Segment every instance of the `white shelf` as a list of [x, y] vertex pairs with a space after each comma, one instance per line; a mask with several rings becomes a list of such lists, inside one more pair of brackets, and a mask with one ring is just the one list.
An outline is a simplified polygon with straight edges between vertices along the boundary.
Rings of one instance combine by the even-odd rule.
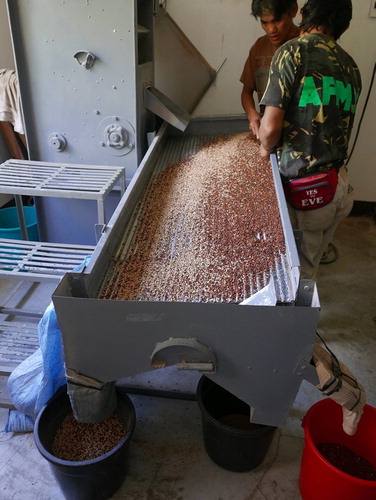
[[37, 350], [39, 346], [38, 335], [38, 325], [37, 323], [9, 321], [0, 321], [0, 376], [9, 376], [16, 366]]
[[125, 191], [125, 167], [115, 166], [108, 166], [52, 163], [26, 160], [10, 159], [0, 165], [0, 193], [15, 195], [21, 230], [24, 239], [27, 239], [26, 227], [20, 197], [26, 195], [37, 197], [52, 197], [78, 199], [97, 200], [98, 223], [104, 225], [106, 221], [104, 200], [118, 182], [120, 183], [121, 197]]
[[25, 281], [56, 282], [60, 280], [65, 273], [72, 270], [83, 262], [85, 257], [93, 253], [95, 247], [93, 246], [28, 241], [24, 240], [0, 239], [0, 278], [15, 279]]

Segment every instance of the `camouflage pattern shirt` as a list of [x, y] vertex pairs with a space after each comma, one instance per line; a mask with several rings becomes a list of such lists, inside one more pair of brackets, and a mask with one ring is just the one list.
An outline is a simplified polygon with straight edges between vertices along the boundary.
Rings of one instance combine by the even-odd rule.
[[277, 154], [281, 174], [288, 178], [307, 175], [314, 172], [327, 170], [334, 166], [338, 167], [346, 158], [356, 107], [361, 89], [361, 78], [359, 70], [353, 58], [348, 54], [328, 35], [316, 34], [307, 34], [286, 43], [277, 50], [271, 65], [267, 87], [260, 104], [280, 108], [285, 111], [281, 141], [277, 148]]

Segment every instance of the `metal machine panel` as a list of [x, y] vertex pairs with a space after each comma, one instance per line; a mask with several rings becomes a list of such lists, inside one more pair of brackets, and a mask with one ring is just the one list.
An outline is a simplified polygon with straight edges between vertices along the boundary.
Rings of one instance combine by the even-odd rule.
[[192, 113], [195, 108], [211, 84], [215, 77], [216, 71], [211, 67], [167, 13], [160, 9], [160, 12], [155, 21], [155, 50], [154, 54], [155, 68], [155, 86], [170, 98], [175, 103], [188, 113]]
[[[148, 148], [148, 133], [156, 131], [155, 116], [162, 109], [162, 118], [179, 126], [186, 126], [191, 117], [173, 99], [184, 94], [184, 105], [191, 109], [202, 96], [212, 81], [215, 73], [185, 37], [184, 49], [189, 48], [189, 62], [180, 56], [174, 59], [182, 34], [162, 9], [152, 0], [93, 0], [89, 2], [81, 0], [42, 0], [35, 2], [24, 0], [8, 0], [8, 10], [25, 124], [25, 130], [30, 160], [50, 162], [116, 165], [125, 166], [128, 185]], [[37, 203], [40, 235], [46, 241], [83, 244], [96, 244], [92, 206], [77, 201], [69, 202], [39, 199]], [[163, 41], [163, 47], [155, 50], [158, 56], [158, 77], [167, 96], [154, 87], [155, 74], [154, 45]], [[80, 217], [75, 225], [65, 219], [65, 214], [79, 213]], [[109, 197], [109, 210], [114, 210], [118, 197]], [[173, 69], [164, 75], [166, 66]], [[61, 223], [55, 224], [58, 213]], [[181, 77], [185, 88], [182, 94]], [[161, 102], [155, 102], [155, 93]]]
[[[318, 308], [312, 307], [243, 306], [231, 304], [213, 304], [113, 301], [71, 296], [72, 289], [65, 278], [56, 291], [53, 298], [64, 340], [66, 368], [104, 382], [118, 380], [124, 377], [150, 371], [153, 352], [158, 344], [171, 339], [175, 340], [175, 364], [186, 358], [185, 339], [195, 339], [213, 352], [216, 360], [215, 374], [209, 376], [217, 383], [248, 403], [253, 409], [252, 421], [272, 425], [281, 425], [285, 420], [302, 381], [303, 366], [309, 364], [319, 312]], [[211, 363], [209, 352], [207, 359], [193, 355], [185, 363]]]
[[105, 2], [98, 0], [87, 2], [71, 0], [61, 1], [41, 0], [36, 3], [23, 0], [11, 0], [8, 4], [25, 120], [30, 159], [81, 163], [124, 164], [124, 156], [128, 155], [127, 162], [130, 176], [139, 163], [141, 151], [137, 142], [140, 136], [140, 126], [137, 122], [137, 33], [136, 13], [137, 3], [114, 0]]
[[[126, 166], [126, 182], [130, 181], [147, 149], [147, 132], [154, 129], [153, 116], [143, 107], [143, 88], [153, 83], [152, 41], [153, 1], [94, 0], [89, 2], [72, 0], [42, 0], [34, 3], [24, 0], [12, 0], [7, 2], [24, 117], [29, 159], [46, 162]], [[39, 197], [36, 201], [40, 236], [45, 241], [94, 245], [97, 240], [95, 230], [95, 204], [72, 200], [53, 200]], [[106, 204], [108, 213], [112, 213], [119, 199], [118, 191], [108, 197]], [[146, 26], [138, 26], [138, 14]]]

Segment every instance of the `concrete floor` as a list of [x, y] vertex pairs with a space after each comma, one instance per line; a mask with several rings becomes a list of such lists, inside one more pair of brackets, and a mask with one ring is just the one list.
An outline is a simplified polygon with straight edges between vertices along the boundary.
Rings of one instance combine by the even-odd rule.
[[[286, 424], [276, 432], [272, 444], [262, 465], [250, 472], [236, 473], [221, 469], [208, 458], [203, 445], [201, 426], [201, 414], [195, 401], [162, 398], [137, 395], [130, 395], [136, 407], [137, 419], [136, 429], [131, 442], [129, 471], [120, 490], [114, 495], [114, 499], [139, 500], [300, 500], [298, 482], [304, 438], [301, 421], [309, 407], [322, 398], [320, 392], [308, 382], [303, 382], [292, 407]], [[373, 216], [350, 216], [338, 228], [334, 242], [339, 252], [339, 259], [331, 265], [321, 265], [318, 283], [318, 290], [322, 308], [319, 324], [319, 331], [338, 358], [348, 366], [366, 388], [368, 405], [376, 406], [376, 301], [375, 287], [376, 267], [376, 225]], [[2, 432], [0, 436], [0, 499], [5, 500], [59, 500], [64, 498], [46, 462], [36, 449], [32, 433], [14, 434]], [[39, 307], [47, 307], [51, 294], [39, 291]], [[169, 368], [160, 380], [161, 386], [174, 383]], [[0, 429], [4, 427], [7, 417], [7, 410], [2, 408], [0, 412]], [[194, 393], [197, 378], [189, 378], [186, 390]], [[6, 293], [8, 284], [0, 283], [0, 299]], [[153, 378], [147, 373], [143, 376], [146, 387]], [[3, 381], [0, 392], [5, 390]]]

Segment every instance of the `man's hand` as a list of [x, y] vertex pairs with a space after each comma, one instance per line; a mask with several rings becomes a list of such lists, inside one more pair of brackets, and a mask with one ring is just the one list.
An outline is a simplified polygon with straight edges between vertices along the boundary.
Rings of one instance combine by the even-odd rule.
[[260, 145], [260, 156], [263, 158], [268, 158], [270, 155], [271, 151], [267, 149], [261, 144]]
[[243, 108], [247, 115], [249, 122], [249, 129], [256, 139], [259, 139], [259, 132], [261, 117], [256, 108], [253, 96], [255, 89], [250, 88], [245, 85], [243, 85], [241, 96], [241, 100]]
[[283, 109], [277, 108], [270, 106], [266, 106], [259, 130], [259, 136], [261, 144], [260, 151], [260, 155], [264, 158], [269, 156], [278, 143], [281, 137], [285, 112]]
[[259, 139], [259, 130], [261, 121], [261, 117], [259, 113], [255, 110], [254, 110], [248, 114], [249, 124], [249, 129], [255, 137], [257, 139]]

